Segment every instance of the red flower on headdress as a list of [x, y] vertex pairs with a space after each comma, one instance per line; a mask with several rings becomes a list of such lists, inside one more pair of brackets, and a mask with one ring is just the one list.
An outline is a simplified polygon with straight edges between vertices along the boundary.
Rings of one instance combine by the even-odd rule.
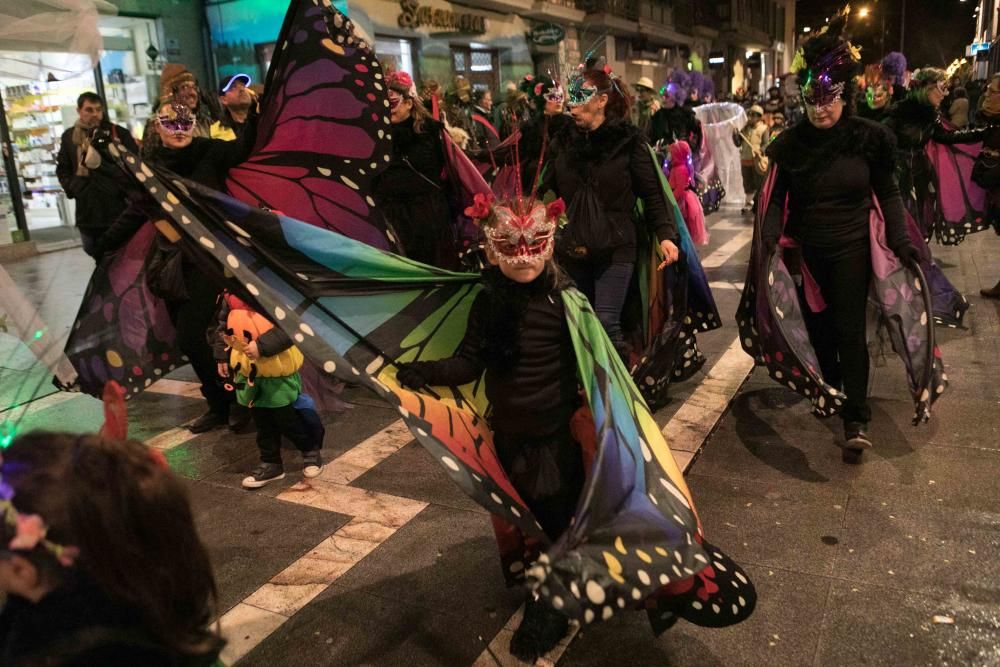
[[409, 90], [414, 85], [411, 75], [404, 71], [397, 71], [391, 73], [389, 76], [389, 83], [390, 87], [403, 88]]
[[485, 195], [481, 193], [477, 193], [474, 197], [473, 205], [464, 210], [465, 215], [477, 220], [489, 218], [493, 197], [492, 193]]
[[524, 76], [524, 80], [529, 82], [534, 80], [534, 75], [529, 73]]
[[605, 64], [603, 68], [603, 70], [606, 74], [610, 75], [612, 73], [612, 69], [609, 65]]
[[35, 548], [45, 537], [47, 531], [45, 525], [40, 516], [36, 515], [17, 515], [16, 524], [16, 533], [7, 547], [12, 550], [30, 550]]
[[537, 96], [542, 94], [543, 88], [543, 83], [539, 82], [534, 88], [534, 94]]
[[549, 219], [557, 219], [561, 217], [566, 209], [565, 201], [561, 198], [558, 198], [547, 205], [546, 211]]

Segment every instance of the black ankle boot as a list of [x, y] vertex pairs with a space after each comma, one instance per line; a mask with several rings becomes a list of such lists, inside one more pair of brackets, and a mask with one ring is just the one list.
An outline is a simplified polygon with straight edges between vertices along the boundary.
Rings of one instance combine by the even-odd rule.
[[529, 664], [534, 664], [538, 658], [552, 650], [568, 634], [569, 622], [566, 616], [553, 609], [545, 602], [529, 598], [526, 603], [522, 622], [514, 633], [510, 643], [511, 655]]
[[867, 430], [867, 424], [862, 422], [845, 422], [844, 429], [844, 436], [845, 440], [842, 459], [846, 463], [855, 464], [860, 463], [864, 451], [873, 447], [873, 444], [868, 435]]

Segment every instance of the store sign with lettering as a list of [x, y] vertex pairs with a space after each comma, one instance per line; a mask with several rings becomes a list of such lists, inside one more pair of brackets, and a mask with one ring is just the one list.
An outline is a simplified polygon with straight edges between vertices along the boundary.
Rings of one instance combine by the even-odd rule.
[[398, 25], [403, 28], [415, 29], [423, 26], [433, 28], [459, 32], [469, 34], [484, 34], [487, 30], [485, 17], [481, 15], [457, 12], [446, 9], [439, 9], [419, 4], [418, 0], [400, 0], [401, 13], [398, 18]]
[[560, 43], [565, 37], [565, 31], [560, 25], [549, 23], [542, 23], [534, 27], [531, 32], [531, 39], [534, 44], [541, 46], [551, 46]]

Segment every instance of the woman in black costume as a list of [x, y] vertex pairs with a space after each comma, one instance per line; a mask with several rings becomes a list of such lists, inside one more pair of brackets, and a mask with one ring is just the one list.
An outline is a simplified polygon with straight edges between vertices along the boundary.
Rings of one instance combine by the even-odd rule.
[[[555, 138], [539, 192], [551, 192], [568, 202], [569, 223], [557, 242], [556, 252], [560, 263], [594, 306], [597, 315], [618, 352], [628, 361], [628, 347], [623, 333], [621, 317], [637, 259], [637, 224], [643, 224], [655, 235], [667, 264], [677, 261], [679, 253], [676, 243], [678, 232], [664, 194], [659, 175], [644, 136], [630, 121], [629, 100], [624, 83], [610, 73], [610, 69], [590, 66], [574, 76], [570, 83], [568, 99], [574, 122]], [[634, 219], [638, 198], [644, 203], [641, 220]]]
[[[856, 76], [861, 72], [856, 51], [842, 35], [848, 17], [841, 15], [831, 21], [827, 30], [806, 42], [800, 52], [802, 67], [797, 73], [809, 117], [778, 136], [767, 150], [777, 172], [766, 214], [762, 236], [767, 255], [773, 254], [782, 236], [788, 237], [782, 252], [787, 266], [798, 256], [813, 279], [826, 306], [817, 313], [803, 307], [808, 332], [826, 383], [845, 392], [847, 399], [841, 413], [844, 423], [844, 461], [858, 463], [862, 451], [873, 446], [866, 429], [872, 415], [867, 399], [869, 360], [866, 339], [866, 307], [872, 273], [870, 218], [874, 196], [883, 213], [888, 246], [908, 267], [916, 264], [920, 256], [907, 235], [903, 206], [894, 170], [895, 145], [891, 133], [881, 125], [855, 116]], [[786, 194], [788, 219], [784, 223]]]
[[405, 256], [424, 263], [444, 268], [457, 268], [457, 260], [451, 210], [443, 177], [446, 161], [442, 135], [443, 125], [432, 118], [416, 93], [411, 76], [405, 72], [393, 72], [387, 77], [392, 127], [392, 155], [389, 164], [376, 178], [373, 185], [373, 193], [388, 225], [397, 236]]

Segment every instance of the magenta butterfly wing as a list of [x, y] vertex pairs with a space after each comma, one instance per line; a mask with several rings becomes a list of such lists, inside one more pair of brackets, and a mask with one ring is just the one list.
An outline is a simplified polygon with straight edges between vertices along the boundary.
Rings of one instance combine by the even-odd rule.
[[382, 249], [392, 246], [380, 216], [375, 213], [371, 193], [374, 174], [389, 160], [390, 149], [388, 100], [382, 70], [369, 44], [357, 36], [352, 22], [327, 2], [316, 4], [307, 0], [294, 0], [285, 20], [267, 77], [257, 139], [251, 158], [230, 171], [225, 187], [234, 196], [249, 204], [270, 209]]

